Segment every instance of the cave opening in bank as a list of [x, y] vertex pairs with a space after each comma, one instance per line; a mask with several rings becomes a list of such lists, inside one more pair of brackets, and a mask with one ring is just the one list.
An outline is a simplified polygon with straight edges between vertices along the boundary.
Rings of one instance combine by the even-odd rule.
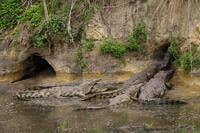
[[48, 77], [51, 76], [55, 76], [56, 74], [56, 73], [53, 67], [49, 64], [45, 58], [39, 55], [34, 54], [32, 55], [25, 60], [26, 66], [27, 66], [25, 70], [24, 71], [24, 76], [20, 79], [22, 80], [28, 79], [30, 78], [34, 78], [32, 77], [37, 78], [39, 76], [45, 77], [48, 76]]
[[170, 42], [168, 42], [164, 44], [159, 47], [155, 50], [154, 57], [157, 58], [163, 59], [163, 58], [168, 51], [169, 45], [170, 47]]

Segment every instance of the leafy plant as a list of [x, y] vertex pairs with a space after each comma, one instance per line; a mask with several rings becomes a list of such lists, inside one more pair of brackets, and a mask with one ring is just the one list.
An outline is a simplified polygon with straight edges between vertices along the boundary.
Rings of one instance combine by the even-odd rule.
[[168, 52], [173, 59], [174, 59], [174, 64], [175, 62], [176, 67], [180, 68], [184, 70], [184, 72], [188, 73], [192, 71], [192, 69], [196, 68], [200, 64], [200, 60], [198, 56], [197, 50], [197, 46], [196, 46], [192, 44], [190, 49], [187, 50], [183, 52], [181, 52], [180, 48], [177, 43], [173, 37], [169, 37], [171, 38], [169, 40], [170, 44], [168, 48]]
[[144, 43], [146, 43], [147, 39], [147, 35], [146, 28], [144, 23], [138, 23], [133, 30], [133, 33], [129, 36], [128, 41], [127, 50], [132, 51], [144, 52], [145, 51], [145, 47]]
[[190, 50], [188, 50], [181, 55], [179, 60], [180, 64], [180, 67], [187, 73], [191, 72], [192, 70], [193, 69], [199, 66], [200, 64], [200, 60], [197, 53], [197, 47], [194, 45], [193, 44]]
[[38, 31], [36, 31], [34, 36], [33, 37], [32, 41], [34, 46], [38, 48], [42, 48], [45, 47], [48, 41], [48, 39], [55, 37], [59, 37], [57, 38], [62, 39], [67, 35], [66, 32], [66, 26], [64, 22], [60, 17], [56, 16], [51, 16], [49, 20], [50, 21], [45, 21], [39, 25]]
[[40, 32], [35, 34], [32, 39], [32, 44], [33, 42], [34, 47], [39, 48], [44, 48], [45, 47], [47, 43], [47, 39], [48, 39], [46, 34], [42, 31]]
[[139, 51], [140, 50], [140, 46], [138, 45], [135, 37], [131, 35], [132, 36], [129, 36], [128, 40], [128, 44], [126, 48], [128, 49], [126, 50], [133, 51]]
[[46, 22], [44, 26], [46, 27], [44, 27], [47, 31], [45, 32], [49, 32], [47, 33], [54, 35], [61, 36], [66, 34], [66, 29], [67, 29], [64, 21], [61, 17], [57, 16], [51, 16], [47, 22]]
[[180, 48], [173, 37], [170, 37], [169, 42], [169, 46], [167, 51], [174, 60], [178, 61], [180, 57], [181, 54], [180, 49]]
[[2, 0], [0, 3], [0, 29], [4, 29], [13, 28], [17, 23], [19, 15], [22, 13], [22, 9], [20, 5], [20, 0]]
[[121, 44], [110, 38], [105, 40], [104, 40], [101, 45], [101, 49], [100, 47], [102, 53], [105, 54], [109, 54], [113, 57], [117, 58], [121, 58], [123, 57], [125, 53], [125, 49]]
[[141, 22], [137, 24], [136, 25], [133, 31], [133, 35], [135, 38], [138, 44], [139, 43], [143, 43], [147, 41], [147, 33], [145, 24], [142, 22]]
[[84, 39], [81, 40], [81, 45], [83, 46], [84, 50], [88, 52], [92, 51], [94, 47], [94, 43], [93, 40], [84, 38]]
[[37, 27], [40, 23], [42, 19], [42, 9], [40, 5], [33, 5], [29, 8], [27, 8], [19, 18], [19, 22], [29, 22], [32, 27]]
[[82, 49], [78, 49], [77, 56], [77, 63], [81, 71], [87, 71], [88, 69], [88, 65], [84, 57], [83, 58], [83, 54], [81, 50]]

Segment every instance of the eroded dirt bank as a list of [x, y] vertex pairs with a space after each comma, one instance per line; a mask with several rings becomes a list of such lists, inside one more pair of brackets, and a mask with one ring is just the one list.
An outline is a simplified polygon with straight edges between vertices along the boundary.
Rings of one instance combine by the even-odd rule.
[[[196, 0], [187, 1], [183, 0], [170, 1], [160, 0], [147, 0], [143, 1], [135, 0], [113, 0], [109, 6], [96, 11], [92, 19], [82, 27], [83, 31], [81, 35], [83, 37], [95, 40], [95, 46], [94, 50], [88, 53], [83, 53], [83, 56], [87, 62], [88, 66], [88, 71], [91, 73], [104, 73], [127, 72], [138, 72], [141, 70], [140, 66], [148, 67], [149, 61], [141, 62], [138, 68], [135, 64], [138, 64], [136, 60], [135, 53], [130, 53], [126, 54], [124, 63], [115, 59], [108, 55], [101, 55], [99, 48], [102, 40], [108, 37], [115, 39], [122, 42], [127, 43], [128, 37], [132, 32], [135, 25], [140, 22], [144, 22], [146, 26], [148, 35], [147, 42], [147, 56], [144, 58], [150, 59], [156, 52], [161, 47], [169, 43], [169, 38], [171, 34], [179, 43], [182, 50], [186, 49], [192, 43], [199, 45], [199, 19], [200, 21], [199, 8], [200, 2]], [[14, 31], [1, 31], [0, 34], [0, 75], [5, 78], [0, 80], [14, 81], [22, 77], [26, 73], [25, 71], [29, 65], [29, 58], [36, 56], [47, 62], [54, 70], [57, 74], [62, 73], [66, 73], [71, 74], [76, 73], [80, 73], [80, 69], [76, 62], [78, 46], [73, 47], [65, 42], [57, 40], [51, 40], [52, 46], [51, 50], [47, 47], [43, 48], [34, 48], [33, 44], [30, 43], [34, 32], [29, 30], [25, 24], [21, 24], [16, 26], [18, 30], [16, 36]]]

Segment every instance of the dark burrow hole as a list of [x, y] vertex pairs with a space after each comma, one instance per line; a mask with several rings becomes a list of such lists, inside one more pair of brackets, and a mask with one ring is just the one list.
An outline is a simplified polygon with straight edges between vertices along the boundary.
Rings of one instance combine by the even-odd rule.
[[25, 70], [24, 71], [24, 76], [19, 80], [23, 80], [39, 76], [39, 75], [44, 76], [55, 76], [56, 74], [55, 70], [53, 68], [46, 60], [46, 59], [41, 56], [37, 55], [32, 55], [28, 58], [27, 58], [25, 62], [27, 66]]
[[157, 49], [154, 54], [154, 58], [157, 58], [160, 59], [158, 58], [162, 59], [165, 55], [167, 52], [168, 48], [170, 45], [170, 43], [166, 43], [164, 44], [158, 48]]

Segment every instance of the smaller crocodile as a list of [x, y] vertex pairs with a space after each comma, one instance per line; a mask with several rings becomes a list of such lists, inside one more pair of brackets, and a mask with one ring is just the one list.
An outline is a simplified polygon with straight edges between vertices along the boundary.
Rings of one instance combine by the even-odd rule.
[[71, 96], [83, 97], [92, 90], [93, 90], [93, 87], [102, 79], [99, 79], [95, 80], [90, 80], [82, 82], [80, 85], [72, 86], [57, 86], [48, 88], [44, 88], [40, 90], [36, 89], [27, 91], [21, 91], [16, 94], [16, 97], [19, 99], [24, 100], [28, 100], [38, 98], [56, 97], [73, 97]]

